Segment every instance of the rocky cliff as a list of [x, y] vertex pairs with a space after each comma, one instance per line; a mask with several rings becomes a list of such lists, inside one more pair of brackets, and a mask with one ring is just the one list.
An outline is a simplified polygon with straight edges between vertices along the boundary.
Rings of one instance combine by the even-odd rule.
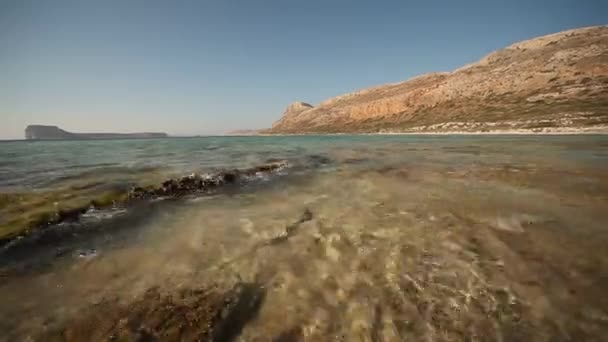
[[314, 107], [305, 103], [297, 102], [289, 106], [283, 115], [266, 133], [392, 132], [437, 132], [454, 131], [475, 132], [508, 130], [557, 131], [583, 130], [588, 131], [608, 131], [608, 25], [570, 30], [517, 43], [490, 54], [479, 61], [450, 72], [426, 74], [400, 83], [379, 86], [336, 97], [325, 101]]
[[147, 132], [143, 133], [73, 133], [63, 130], [56, 126], [38, 125], [28, 125], [25, 130], [25, 138], [28, 140], [57, 140], [80, 139], [123, 139], [146, 138], [168, 137], [167, 133], [151, 133]]

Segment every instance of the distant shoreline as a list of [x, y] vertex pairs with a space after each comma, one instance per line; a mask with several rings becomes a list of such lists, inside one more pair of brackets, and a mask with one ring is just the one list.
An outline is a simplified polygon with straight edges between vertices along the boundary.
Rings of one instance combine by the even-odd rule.
[[428, 131], [406, 132], [377, 132], [363, 133], [359, 132], [329, 133], [318, 133], [314, 132], [306, 133], [284, 133], [258, 134], [258, 136], [293, 136], [316, 135], [472, 135], [490, 135], [494, 136], [501, 135], [536, 135], [540, 136], [545, 135], [608, 135], [608, 127], [603, 127], [599, 129], [596, 128], [587, 130], [583, 129], [573, 129], [553, 130], [537, 131], [524, 129], [508, 130], [480, 131]]
[[376, 133], [379, 135], [604, 135], [608, 134], [608, 130], [600, 130], [596, 131], [592, 130], [584, 131], [586, 130], [558, 131], [537, 132], [525, 130], [506, 130], [504, 131], [473, 132], [461, 131], [435, 132], [400, 132], [394, 133], [390, 132], [382, 133]]
[[586, 130], [558, 131], [538, 132], [523, 130], [513, 130], [511, 131], [491, 131], [483, 132], [455, 131], [433, 132], [386, 132], [360, 133], [362, 132], [322, 133], [313, 132], [307, 133], [284, 133], [262, 134], [254, 134], [240, 135], [230, 134], [182, 136], [152, 137], [128, 138], [77, 139], [0, 139], [0, 143], [21, 142], [35, 143], [40, 142], [89, 141], [106, 141], [129, 140], [144, 140], [167, 139], [187, 139], [213, 137], [232, 137], [236, 138], [257, 137], [290, 136], [396, 136], [400, 135], [419, 136], [446, 136], [450, 135], [467, 136], [508, 136], [517, 135], [540, 136], [557, 136], [586, 135], [608, 135], [608, 130]]

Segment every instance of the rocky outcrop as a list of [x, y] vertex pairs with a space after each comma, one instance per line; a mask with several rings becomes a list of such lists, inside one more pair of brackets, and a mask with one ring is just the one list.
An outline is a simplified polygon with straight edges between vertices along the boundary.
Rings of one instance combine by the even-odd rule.
[[307, 103], [303, 102], [295, 102], [291, 104], [286, 108], [285, 114], [290, 115], [296, 115], [306, 110], [313, 108], [313, 106]]
[[266, 133], [383, 132], [434, 132], [460, 130], [465, 131], [481, 131], [507, 129], [523, 129], [540, 130], [578, 127], [582, 129], [595, 128], [608, 130], [608, 26], [599, 26], [566, 31], [514, 44], [490, 54], [476, 63], [465, 66], [452, 72], [428, 74], [416, 77], [404, 82], [375, 87], [336, 97], [322, 102], [316, 107], [300, 102], [290, 105], [282, 116]]
[[[244, 184], [250, 181], [265, 179], [273, 175], [278, 175], [283, 170], [291, 166], [286, 160], [269, 160], [268, 162], [251, 168], [221, 170], [213, 173], [202, 175], [194, 173], [187, 176], [167, 179], [157, 186], [134, 186], [129, 189], [118, 189], [109, 196], [106, 192], [103, 197], [92, 198], [88, 201], [82, 201], [74, 205], [62, 207], [55, 206], [51, 211], [38, 210], [39, 215], [28, 221], [20, 221], [9, 215], [0, 216], [0, 228], [5, 224], [10, 224], [13, 229], [7, 233], [0, 229], [0, 250], [16, 241], [21, 241], [25, 237], [30, 237], [33, 241], [45, 234], [59, 236], [72, 233], [67, 225], [59, 225], [63, 223], [78, 223], [84, 214], [91, 210], [122, 209], [127, 209], [137, 203], [143, 203], [160, 198], [180, 198], [190, 195], [202, 196], [219, 191], [224, 186]], [[11, 198], [11, 206], [5, 205], [5, 210], [0, 214], [11, 213], [15, 211], [21, 212], [25, 210], [19, 205], [23, 198], [23, 194], [18, 194], [19, 197]], [[312, 161], [312, 166], [320, 166]], [[49, 227], [62, 228], [57, 230]]]
[[150, 288], [141, 296], [136, 297], [126, 303], [114, 298], [102, 298], [100, 302], [86, 307], [77, 315], [63, 321], [52, 329], [46, 329], [36, 340], [80, 341], [87, 340], [112, 340], [135, 341], [147, 340], [192, 341], [229, 341], [236, 340], [244, 327], [254, 319], [261, 308], [266, 296], [266, 289], [261, 284], [240, 282], [229, 288], [223, 284], [178, 289], [173, 293], [166, 293], [155, 287]]
[[25, 130], [25, 138], [28, 140], [59, 140], [82, 139], [125, 139], [148, 138], [160, 138], [169, 136], [165, 133], [152, 132], [136, 133], [73, 133], [63, 130], [56, 126], [40, 125], [28, 125]]
[[25, 130], [25, 137], [27, 140], [48, 139], [73, 139], [77, 137], [73, 134], [64, 130], [63, 130], [56, 126], [34, 125], [28, 125]]
[[[307, 103], [303, 102], [295, 102], [291, 104], [285, 109], [285, 110], [282, 117], [287, 120], [297, 120], [297, 116], [302, 113], [314, 108], [313, 106]], [[279, 125], [280, 121], [273, 125], [274, 129], [275, 125]]]
[[286, 168], [289, 164], [285, 161], [277, 161], [246, 169], [239, 169], [227, 170], [208, 175], [193, 174], [176, 179], [171, 178], [165, 181], [158, 187], [150, 187], [148, 188], [136, 187], [131, 190], [128, 195], [128, 199], [148, 199], [158, 197], [179, 197], [190, 194], [207, 192], [223, 185], [235, 183], [240, 180], [266, 174]]

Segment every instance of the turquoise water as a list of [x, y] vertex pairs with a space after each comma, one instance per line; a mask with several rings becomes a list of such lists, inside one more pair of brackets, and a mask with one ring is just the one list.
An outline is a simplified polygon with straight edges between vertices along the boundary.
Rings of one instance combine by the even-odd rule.
[[511, 159], [548, 156], [560, 158], [575, 159], [585, 163], [605, 163], [608, 140], [605, 136], [421, 136], [400, 135], [396, 136], [358, 136], [205, 137], [133, 140], [4, 142], [0, 144], [0, 190], [23, 190], [44, 188], [65, 177], [74, 177], [86, 172], [99, 172], [121, 170], [135, 172], [140, 169], [156, 168], [170, 174], [186, 174], [221, 168], [248, 167], [261, 164], [268, 159], [297, 159], [309, 155], [329, 153], [337, 151], [360, 153], [385, 153], [390, 150], [398, 154], [389, 158], [421, 158], [426, 160], [441, 159], [457, 163], [471, 159], [470, 154], [484, 153], [487, 158], [504, 158], [507, 162]]
[[[278, 160], [288, 162], [288, 168], [211, 192], [175, 198], [154, 198], [129, 205], [87, 211], [78, 221], [52, 225], [0, 248], [0, 341], [29, 340], [138, 339], [142, 330], [160, 340], [173, 336], [203, 336], [202, 318], [212, 300], [204, 295], [209, 288], [225, 294], [240, 283], [255, 288], [256, 305], [247, 306], [248, 319], [217, 323], [235, 328], [241, 340], [370, 341], [426, 340], [443, 341], [480, 340], [504, 341], [605, 340], [608, 336], [608, 300], [606, 296], [608, 263], [608, 136], [347, 136], [217, 137], [108, 141], [0, 142], [0, 194], [53, 194], [60, 207], [63, 196], [94, 196], [99, 188], [134, 185], [144, 180], [159, 182], [169, 177], [251, 167]], [[185, 318], [169, 319], [168, 303], [156, 299], [171, 298], [170, 303]], [[15, 195], [2, 206], [17, 206], [24, 196]]]

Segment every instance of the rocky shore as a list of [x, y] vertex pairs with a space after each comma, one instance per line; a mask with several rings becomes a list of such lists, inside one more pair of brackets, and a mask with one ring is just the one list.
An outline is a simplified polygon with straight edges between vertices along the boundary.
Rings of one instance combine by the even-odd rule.
[[158, 187], [150, 187], [146, 188], [140, 187], [134, 187], [128, 194], [128, 199], [149, 199], [159, 197], [179, 197], [190, 194], [210, 191], [220, 186], [235, 183], [240, 180], [262, 175], [288, 167], [289, 164], [285, 161], [280, 161], [245, 169], [238, 169], [222, 171], [208, 175], [193, 174], [176, 179], [169, 179], [165, 181]]
[[[48, 212], [43, 212], [28, 220], [18, 220], [18, 218], [12, 218], [7, 214], [7, 225], [11, 225], [10, 233], [0, 237], [0, 247], [21, 239], [28, 236], [44, 234], [46, 230], [65, 222], [77, 222], [86, 213], [91, 210], [101, 210], [111, 208], [127, 208], [142, 200], [150, 200], [158, 198], [178, 198], [190, 195], [203, 195], [214, 191], [224, 186], [233, 184], [259, 177], [263, 177], [279, 171], [290, 166], [287, 161], [272, 161], [265, 164], [245, 169], [222, 170], [217, 172], [203, 175], [195, 173], [187, 176], [167, 179], [157, 186], [134, 186], [125, 191], [116, 190], [100, 198], [94, 198], [87, 201], [74, 202], [71, 206], [67, 204], [60, 208], [56, 205], [50, 206]], [[2, 208], [3, 212], [10, 213], [15, 212], [27, 214], [28, 208], [21, 208], [21, 201], [11, 201], [7, 194]]]

